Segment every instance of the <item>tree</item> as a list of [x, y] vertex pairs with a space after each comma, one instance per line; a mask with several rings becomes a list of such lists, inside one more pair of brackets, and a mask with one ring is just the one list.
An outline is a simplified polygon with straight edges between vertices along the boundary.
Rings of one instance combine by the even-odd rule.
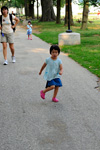
[[27, 19], [28, 13], [27, 4], [27, 0], [24, 0], [25, 6], [25, 11], [26, 21]]
[[0, 2], [2, 6], [5, 5], [5, 0], [0, 0]]
[[38, 0], [37, 1], [37, 19], [39, 19], [39, 4]]
[[89, 0], [84, 0], [83, 12], [82, 23], [81, 29], [86, 29], [87, 27], [88, 18], [89, 8]]
[[90, 4], [91, 5], [95, 6], [99, 6], [100, 4], [100, 0], [84, 0], [80, 3], [83, 3], [83, 8], [82, 21], [81, 29], [83, 29], [83, 30], [87, 28], [88, 17], [89, 9]]
[[[72, 13], [72, 0], [70, 0], [70, 4], [69, 8], [70, 12], [70, 25], [74, 25]], [[66, 0], [66, 4], [65, 17], [65, 25], [68, 25], [68, 0]]]
[[33, 18], [34, 20], [34, 4], [35, 0], [24, 0], [25, 7], [25, 11], [26, 21], [27, 19], [28, 16]]
[[[65, 3], [65, 0], [61, 0], [61, 7], [64, 7]], [[53, 5], [57, 7], [57, 0], [53, 0]]]
[[28, 6], [29, 12], [29, 17], [32, 17], [34, 20], [34, 4], [35, 0], [29, 0], [29, 8]]
[[42, 16], [40, 20], [41, 21], [55, 21], [56, 18], [54, 13], [53, 6], [53, 1], [51, 0], [41, 0], [42, 12]]
[[56, 23], [59, 24], [60, 22], [60, 12], [61, 4], [61, 0], [57, 0], [57, 14]]
[[62, 6], [63, 8], [65, 4], [65, 0], [53, 0], [53, 5], [57, 7], [57, 13], [56, 22], [57, 24], [60, 23], [60, 10]]
[[10, 7], [15, 7], [19, 8], [24, 7], [24, 0], [19, 1], [21, 0], [12, 0], [5, 2], [9, 5], [10, 2]]

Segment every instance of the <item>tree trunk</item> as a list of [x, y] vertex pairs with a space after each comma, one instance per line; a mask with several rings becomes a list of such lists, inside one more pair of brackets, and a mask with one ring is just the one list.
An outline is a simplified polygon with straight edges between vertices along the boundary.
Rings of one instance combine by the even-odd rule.
[[27, 11], [27, 0], [24, 0], [25, 6], [25, 11], [26, 21], [27, 19], [27, 14], [28, 16]]
[[27, 2], [27, 16], [29, 16], [29, 2]]
[[37, 19], [39, 19], [39, 4], [38, 0], [37, 1]]
[[[65, 13], [65, 25], [68, 25], [68, 0], [66, 0], [66, 5], [65, 10], [66, 8]], [[70, 25], [74, 25], [72, 12], [72, 0], [70, 0], [70, 4], [69, 9], [70, 7], [69, 11], [70, 9]]]
[[29, 16], [33, 18], [31, 19], [34, 19], [34, 1], [35, 0], [29, 2]]
[[88, 15], [89, 11], [89, 0], [84, 0], [83, 12], [82, 23], [81, 29], [83, 29], [83, 30], [87, 28]]
[[60, 10], [61, 4], [61, 0], [57, 0], [57, 14], [56, 23], [58, 24], [62, 23], [60, 21]]
[[55, 21], [56, 18], [54, 12], [53, 8], [53, 4], [52, 0], [41, 0], [42, 12], [42, 16], [40, 20], [41, 21]]

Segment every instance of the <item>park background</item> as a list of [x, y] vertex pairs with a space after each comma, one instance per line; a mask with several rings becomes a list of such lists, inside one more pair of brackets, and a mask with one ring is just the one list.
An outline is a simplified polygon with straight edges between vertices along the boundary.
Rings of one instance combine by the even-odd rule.
[[[72, 9], [73, 23], [71, 24], [71, 28], [72, 32], [75, 32], [80, 33], [81, 39], [81, 44], [79, 45], [64, 45], [60, 47], [63, 52], [81, 65], [86, 68], [91, 72], [99, 77], [100, 77], [100, 14], [97, 13], [100, 11], [100, 7], [99, 3], [95, 3], [95, 7], [93, 4], [89, 4], [87, 15], [83, 14], [84, 10], [84, 4], [78, 5], [78, 0], [77, 3], [76, 3], [72, 1]], [[38, 0], [34, 1], [34, 18], [29, 14], [25, 12], [26, 6], [27, 5], [29, 11], [31, 11], [31, 6], [33, 6], [33, 1], [27, 2], [22, 0], [23, 3], [19, 5], [17, 0], [7, 0], [9, 1], [4, 1], [4, 3], [3, 4], [1, 0], [1, 6], [4, 4], [8, 6], [10, 14], [13, 10], [19, 18], [20, 20], [20, 25], [23, 25], [23, 27], [26, 27], [27, 21], [31, 20], [33, 27], [33, 34], [37, 36], [48, 43], [53, 44], [58, 44], [58, 36], [59, 34], [64, 32], [68, 29], [68, 25], [65, 21], [66, 10], [65, 9], [66, 5], [63, 5], [63, 7], [61, 7], [60, 16], [60, 21], [58, 24], [55, 18], [55, 20], [48, 20], [49, 17], [47, 15], [47, 20], [39, 20], [41, 19], [41, 15], [43, 15], [42, 8], [41, 4], [42, 0], [40, 1]], [[53, 6], [54, 12], [57, 19], [57, 7]], [[38, 12], [39, 17], [37, 19], [37, 1], [38, 3]], [[83, 22], [85, 22], [86, 20], [85, 28], [82, 28]], [[84, 20], [83, 16], [87, 16], [88, 17]], [[48, 0], [44, 1], [48, 2]], [[93, 2], [93, 0], [90, 1]], [[89, 2], [88, 0], [86, 1]]]
[[[11, 2], [11, 0], [8, 0], [8, 3], [7, 1], [8, 5], [10, 14], [12, 11], [15, 11], [13, 12], [21, 15], [25, 15], [25, 6], [24, 8], [21, 4], [21, 8], [15, 7], [9, 7]], [[82, 14], [83, 8], [83, 6], [81, 6], [76, 3], [72, 1], [72, 10], [73, 16], [77, 16], [81, 14]], [[90, 10], [89, 15], [96, 16], [97, 16], [98, 12], [99, 9], [100, 11], [100, 7], [98, 6], [99, 7], [90, 6], [89, 10], [89, 12]], [[61, 6], [61, 17], [64, 17], [65, 15], [65, 4], [62, 8]], [[42, 1], [38, 0], [39, 11], [39, 15], [40, 17], [42, 13], [41, 6], [41, 2]], [[37, 1], [34, 2], [34, 7], [35, 9], [34, 8], [35, 15], [36, 17], [37, 13]], [[55, 15], [57, 13], [57, 9], [54, 5], [53, 9], [54, 8]], [[2, 3], [0, 3], [0, 4], [2, 7]], [[15, 1], [15, 6], [16, 4], [16, 0]]]

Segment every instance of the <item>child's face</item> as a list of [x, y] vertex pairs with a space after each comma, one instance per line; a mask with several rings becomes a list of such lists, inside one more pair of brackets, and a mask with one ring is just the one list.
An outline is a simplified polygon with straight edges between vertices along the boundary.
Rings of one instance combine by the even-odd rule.
[[55, 59], [56, 59], [59, 54], [58, 55], [58, 50], [53, 49], [51, 52], [51, 57]]
[[30, 25], [32, 23], [29, 22], [28, 24]]

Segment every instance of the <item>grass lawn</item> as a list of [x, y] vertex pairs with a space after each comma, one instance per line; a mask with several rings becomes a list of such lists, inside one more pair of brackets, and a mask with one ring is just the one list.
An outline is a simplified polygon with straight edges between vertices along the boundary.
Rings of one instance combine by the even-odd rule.
[[[66, 46], [68, 45], [64, 46], [61, 47], [61, 51], [62, 51], [69, 54], [67, 55], [76, 61], [81, 65], [86, 68], [94, 74], [100, 77], [100, 19], [96, 19], [98, 20], [93, 20], [93, 23], [88, 23], [88, 29], [86, 30], [81, 30], [80, 28], [81, 24], [75, 22], [75, 25], [73, 26], [71, 26], [71, 30], [74, 32], [80, 33], [81, 37], [81, 43], [80, 45]], [[35, 22], [37, 21], [33, 22], [33, 26], [37, 28], [39, 32], [38, 34], [34, 33], [37, 36], [48, 43], [53, 44], [58, 44], [58, 34], [61, 33], [65, 32], [68, 28], [66, 25], [65, 27], [63, 21], [61, 24], [57, 24], [54, 22]]]

